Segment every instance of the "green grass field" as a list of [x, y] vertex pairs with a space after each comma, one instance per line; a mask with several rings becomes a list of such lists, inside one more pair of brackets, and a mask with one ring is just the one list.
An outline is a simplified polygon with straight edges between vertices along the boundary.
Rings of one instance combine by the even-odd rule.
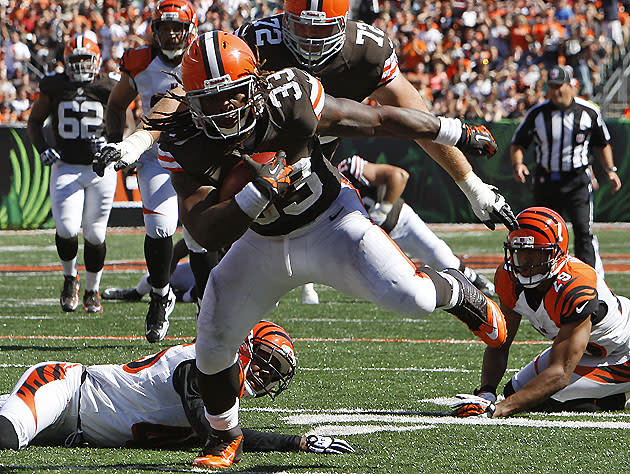
[[[479, 368], [484, 346], [476, 342], [463, 324], [442, 310], [420, 320], [410, 320], [346, 296], [319, 284], [320, 306], [301, 305], [298, 290], [287, 295], [269, 318], [283, 326], [294, 337], [299, 367], [292, 387], [273, 402], [268, 398], [242, 402], [241, 424], [251, 428], [299, 434], [309, 432], [326, 433], [347, 439], [357, 449], [354, 455], [332, 456], [298, 453], [245, 455], [241, 463], [224, 471], [236, 473], [493, 473], [506, 472], [621, 473], [630, 471], [628, 454], [630, 414], [530, 414], [499, 421], [474, 419], [462, 420], [449, 417], [446, 399], [458, 393], [469, 393], [479, 385]], [[142, 336], [147, 303], [104, 303], [105, 311], [99, 315], [62, 312], [57, 301], [62, 279], [59, 272], [0, 271], [0, 393], [8, 393], [24, 370], [38, 361], [55, 360], [92, 364], [123, 363], [157, 351], [195, 336], [195, 305], [177, 304], [167, 340], [150, 346]], [[34, 447], [18, 452], [0, 452], [0, 472], [197, 472], [190, 464], [199, 447], [192, 446], [187, 450], [152, 450]], [[57, 265], [53, 234], [0, 232], [0, 265]], [[503, 231], [447, 232], [438, 233], [460, 254], [502, 254]], [[108, 262], [142, 259], [142, 233], [111, 233], [108, 237]], [[542, 343], [515, 344], [504, 381], [546, 347]], [[601, 254], [618, 254], [627, 251], [627, 230], [599, 231]], [[101, 286], [134, 286], [143, 272], [106, 271]], [[606, 277], [609, 284], [618, 294], [630, 295], [630, 275], [613, 272]], [[517, 337], [517, 341], [542, 341], [539, 335], [525, 322]]]

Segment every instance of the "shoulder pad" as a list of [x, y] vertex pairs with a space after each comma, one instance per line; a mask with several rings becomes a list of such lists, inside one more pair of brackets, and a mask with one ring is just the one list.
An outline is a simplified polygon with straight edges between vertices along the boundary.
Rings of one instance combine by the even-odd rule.
[[547, 311], [557, 323], [563, 324], [568, 322], [577, 321], [585, 318], [597, 310], [599, 303], [597, 289], [597, 277], [594, 269], [588, 265], [572, 257], [557, 276], [552, 287], [549, 291], [549, 298], [546, 302]]
[[133, 78], [138, 74], [148, 67], [155, 56], [155, 52], [151, 46], [143, 46], [132, 49], [127, 49], [119, 61], [120, 69], [128, 74]]
[[517, 298], [515, 282], [511, 278], [503, 263], [497, 269], [495, 273], [494, 282], [497, 294], [500, 300], [501, 304], [508, 308], [513, 309], [516, 305]]

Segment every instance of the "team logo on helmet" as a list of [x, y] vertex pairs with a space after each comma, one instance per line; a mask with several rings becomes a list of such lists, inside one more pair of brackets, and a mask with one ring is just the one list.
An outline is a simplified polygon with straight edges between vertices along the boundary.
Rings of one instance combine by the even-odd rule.
[[183, 55], [186, 48], [192, 41], [196, 35], [197, 31], [198, 21], [193, 5], [186, 0], [161, 0], [157, 5], [152, 18], [151, 27], [154, 42], [159, 48], [161, 53], [171, 61]]
[[554, 277], [558, 273], [568, 257], [568, 231], [564, 219], [556, 212], [551, 209], [543, 207], [530, 207], [518, 214], [517, 219], [519, 228], [509, 233], [504, 246], [504, 258], [506, 267], [511, 277], [526, 287], [535, 287], [544, 281]]
[[345, 32], [349, 7], [349, 0], [286, 0], [282, 28], [282, 40], [301, 65], [310, 68], [321, 65], [342, 49], [345, 41]]
[[245, 138], [253, 129], [259, 116], [262, 112], [263, 98], [256, 88], [257, 62], [254, 54], [245, 42], [234, 35], [219, 31], [201, 34], [194, 40], [183, 56], [181, 68], [182, 81], [186, 94], [186, 103], [190, 109], [195, 126], [203, 131], [211, 139], [225, 139], [235, 137]]
[[243, 367], [246, 367], [245, 375], [249, 391], [254, 397], [269, 395], [274, 398], [289, 387], [294, 376], [297, 362], [292, 341], [287, 332], [279, 325], [266, 321], [261, 321], [255, 325], [249, 336], [239, 349], [239, 358]]
[[67, 45], [64, 51], [64, 60], [66, 73], [74, 82], [91, 82], [99, 74], [101, 63], [101, 54], [100, 49], [97, 43], [91, 39], [83, 35], [75, 35]]

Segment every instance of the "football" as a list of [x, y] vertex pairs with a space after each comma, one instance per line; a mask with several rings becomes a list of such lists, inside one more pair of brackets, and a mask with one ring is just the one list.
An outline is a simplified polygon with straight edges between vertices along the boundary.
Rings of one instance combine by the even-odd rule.
[[[253, 180], [254, 176], [253, 172], [245, 163], [241, 161], [234, 166], [225, 177], [219, 189], [218, 201], [221, 202], [231, 198], [245, 187], [246, 184]], [[274, 152], [262, 152], [251, 155], [251, 158], [258, 163], [266, 164], [272, 161], [276, 153]]]

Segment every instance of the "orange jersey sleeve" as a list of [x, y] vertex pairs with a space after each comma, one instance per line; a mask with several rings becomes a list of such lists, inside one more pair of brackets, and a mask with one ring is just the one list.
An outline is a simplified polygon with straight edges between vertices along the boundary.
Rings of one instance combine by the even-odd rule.
[[133, 78], [138, 74], [147, 68], [155, 56], [152, 46], [143, 46], [137, 48], [127, 49], [119, 61], [120, 66], [120, 70], [125, 72]]
[[544, 297], [545, 310], [558, 327], [563, 324], [582, 320], [592, 314], [596, 313], [599, 307], [599, 302], [597, 290], [597, 277], [594, 269], [588, 265], [576, 259], [570, 259], [557, 276], [552, 286]]
[[502, 305], [510, 309], [514, 309], [517, 300], [516, 287], [507, 270], [505, 268], [503, 263], [497, 269], [495, 273], [494, 282], [496, 291]]

